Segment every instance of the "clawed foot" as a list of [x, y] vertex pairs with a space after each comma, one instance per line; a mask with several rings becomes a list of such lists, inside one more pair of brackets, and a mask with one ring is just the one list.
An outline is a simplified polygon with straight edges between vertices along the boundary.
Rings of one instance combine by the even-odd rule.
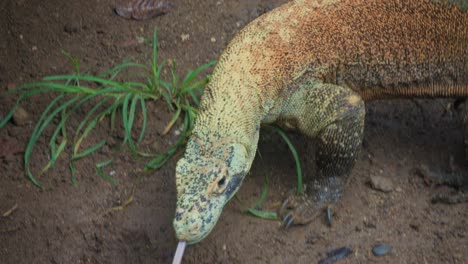
[[331, 206], [320, 206], [318, 203], [314, 202], [312, 198], [304, 194], [302, 195], [298, 195], [294, 192], [290, 192], [288, 196], [284, 201], [278, 210], [278, 215], [282, 222], [282, 226], [286, 229], [293, 225], [304, 225], [309, 223], [319, 216], [323, 211], [323, 209], [327, 208], [327, 215], [329, 219], [329, 222], [331, 222]]

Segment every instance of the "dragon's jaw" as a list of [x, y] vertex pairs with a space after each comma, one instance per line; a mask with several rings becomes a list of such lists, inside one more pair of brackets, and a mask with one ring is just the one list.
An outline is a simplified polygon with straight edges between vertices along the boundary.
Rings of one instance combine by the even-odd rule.
[[178, 199], [176, 213], [173, 224], [178, 239], [185, 241], [189, 244], [194, 244], [199, 242], [209, 235], [217, 223], [225, 205], [235, 194], [239, 189], [245, 176], [245, 173], [232, 176], [228, 184], [224, 193], [220, 195], [186, 195], [180, 199]]
[[193, 212], [189, 213], [185, 213], [181, 219], [177, 219], [177, 216], [180, 211], [185, 209], [178, 208], [176, 211], [176, 217], [173, 223], [176, 234], [178, 240], [185, 241], [189, 244], [194, 244], [199, 242], [211, 233], [217, 222], [222, 211], [222, 207], [220, 207], [215, 210], [212, 210], [208, 213]]

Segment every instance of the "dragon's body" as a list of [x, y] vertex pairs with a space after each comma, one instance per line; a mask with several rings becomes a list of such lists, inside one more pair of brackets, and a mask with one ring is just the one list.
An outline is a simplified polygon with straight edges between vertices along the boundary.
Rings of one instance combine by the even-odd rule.
[[338, 199], [347, 173], [351, 168], [361, 145], [366, 100], [405, 97], [468, 97], [468, 1], [460, 0], [443, 1], [425, 0], [294, 0], [256, 19], [242, 30], [232, 41], [221, 56], [202, 99], [198, 117], [184, 157], [178, 162], [176, 173], [178, 196], [174, 226], [179, 239], [194, 243], [204, 238], [214, 227], [226, 202], [234, 195], [251, 166], [256, 152], [261, 123], [274, 123], [297, 130], [308, 136], [318, 138], [317, 161], [318, 171], [310, 189], [317, 204]]

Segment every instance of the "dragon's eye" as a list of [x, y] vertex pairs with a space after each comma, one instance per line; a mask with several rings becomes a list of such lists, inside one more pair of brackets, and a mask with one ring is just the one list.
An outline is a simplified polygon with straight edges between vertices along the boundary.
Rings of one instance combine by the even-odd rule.
[[218, 183], [218, 187], [220, 188], [224, 187], [224, 186], [226, 183], [226, 177], [221, 177], [223, 178], [219, 179]]

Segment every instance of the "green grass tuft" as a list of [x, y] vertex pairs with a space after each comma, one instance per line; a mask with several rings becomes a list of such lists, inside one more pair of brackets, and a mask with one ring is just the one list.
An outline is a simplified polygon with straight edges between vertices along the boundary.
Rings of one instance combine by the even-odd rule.
[[[214, 60], [191, 71], [182, 80], [177, 76], [175, 63], [169, 66], [166, 62], [158, 63], [157, 33], [155, 29], [153, 36], [153, 54], [150, 66], [131, 62], [125, 62], [96, 76], [84, 74], [81, 70], [80, 62], [69, 53], [63, 52], [73, 65], [74, 73], [67, 75], [58, 75], [46, 77], [41, 81], [20, 86], [10, 92], [20, 94], [18, 99], [8, 114], [0, 122], [0, 128], [6, 125], [13, 115], [18, 105], [24, 100], [32, 96], [48, 93], [53, 93], [57, 96], [51, 101], [41, 115], [27, 144], [24, 156], [25, 171], [28, 179], [38, 187], [42, 187], [36, 176], [31, 172], [30, 165], [31, 155], [34, 147], [46, 128], [55, 127], [49, 141], [50, 159], [39, 173], [38, 177], [54, 166], [60, 155], [70, 146], [71, 156], [69, 166], [73, 185], [78, 185], [75, 177], [76, 169], [73, 163], [78, 160], [84, 158], [97, 151], [107, 144], [107, 139], [101, 139], [92, 145], [83, 149], [83, 144], [97, 125], [105, 119], [110, 119], [111, 129], [114, 129], [118, 111], [121, 111], [121, 118], [124, 130], [124, 138], [121, 145], [127, 145], [134, 155], [149, 156], [153, 155], [137, 151], [137, 146], [143, 140], [146, 129], [147, 121], [146, 101], [163, 99], [174, 113], [173, 117], [165, 129], [165, 134], [170, 131], [179, 118], [183, 118], [183, 130], [176, 144], [164, 152], [158, 155], [146, 165], [146, 169], [155, 169], [159, 168], [176, 153], [178, 149], [184, 145], [193, 127], [197, 107], [199, 102], [197, 97], [208, 82], [208, 76], [201, 77], [202, 72], [215, 64]], [[69, 123], [70, 117], [86, 105], [93, 105], [76, 127], [71, 129]], [[133, 81], [118, 81], [122, 76], [124, 71], [137, 72], [137, 76], [144, 78], [145, 82]], [[141, 111], [142, 117], [141, 130], [137, 139], [132, 137], [138, 107]], [[118, 182], [103, 173], [102, 168], [111, 162], [96, 163], [96, 171], [98, 175], [112, 183]], [[171, 77], [168, 82], [161, 79], [162, 70], [169, 67]], [[67, 131], [74, 131], [73, 135], [67, 135]], [[58, 124], [53, 123], [58, 119]]]

